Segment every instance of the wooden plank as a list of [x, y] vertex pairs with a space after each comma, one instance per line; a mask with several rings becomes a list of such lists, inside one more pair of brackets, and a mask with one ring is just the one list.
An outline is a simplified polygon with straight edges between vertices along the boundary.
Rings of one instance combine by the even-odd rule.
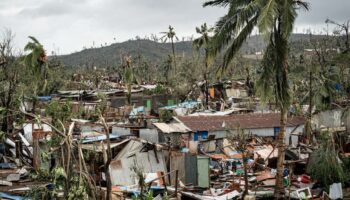
[[7, 181], [3, 180], [0, 180], [0, 185], [11, 186], [12, 186], [12, 182]]

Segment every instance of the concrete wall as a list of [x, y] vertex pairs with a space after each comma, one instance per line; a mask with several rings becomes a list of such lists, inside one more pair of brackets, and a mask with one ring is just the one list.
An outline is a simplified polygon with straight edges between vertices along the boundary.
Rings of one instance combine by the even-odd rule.
[[[247, 133], [251, 133], [254, 135], [265, 137], [268, 137], [275, 136], [274, 133], [274, 128], [261, 128], [259, 129], [250, 129], [246, 130]], [[209, 132], [208, 137], [212, 136], [210, 135], [215, 135], [215, 139], [226, 138], [227, 136], [227, 132], [225, 131], [212, 131], [214, 132]], [[296, 127], [295, 126], [293, 127], [287, 127], [286, 131], [285, 140], [286, 144], [289, 144], [290, 135], [291, 133]], [[301, 125], [297, 127], [297, 129], [293, 132], [296, 133], [302, 133], [304, 128], [304, 125]], [[297, 145], [298, 141], [298, 137], [296, 136], [292, 136], [291, 139], [292, 139], [292, 143], [293, 145]], [[191, 133], [193, 139], [193, 132], [192, 134]]]
[[350, 133], [350, 108], [344, 115], [343, 120], [344, 124], [346, 127], [347, 133]]
[[343, 111], [339, 109], [334, 109], [336, 110], [329, 110], [321, 112], [315, 115], [314, 115], [312, 120], [314, 125], [317, 128], [321, 128], [319, 127], [323, 126], [331, 128], [339, 127], [341, 126], [343, 121], [342, 120]]

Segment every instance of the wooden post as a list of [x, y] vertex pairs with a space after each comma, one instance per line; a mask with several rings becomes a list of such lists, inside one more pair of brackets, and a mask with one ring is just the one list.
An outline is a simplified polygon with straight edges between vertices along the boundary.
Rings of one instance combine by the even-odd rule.
[[22, 148], [21, 149], [22, 145], [21, 147], [21, 141], [19, 137], [20, 136], [16, 136], [15, 141], [15, 143], [16, 147], [15, 145], [16, 149], [16, 158], [19, 159], [20, 159]]
[[166, 184], [164, 172], [160, 172], [162, 179], [162, 181], [164, 185], [165, 191], [167, 191], [167, 184]]
[[291, 198], [291, 187], [292, 177], [291, 179], [292, 173], [292, 166], [291, 165], [293, 164], [289, 163], [288, 162], [289, 175], [288, 180], [289, 178], [289, 183], [288, 187], [289, 197], [288, 199], [290, 200]]
[[248, 159], [247, 154], [248, 153], [244, 152], [241, 154], [243, 155], [242, 159], [243, 159], [244, 177], [244, 184], [245, 182], [244, 191], [242, 196], [243, 200], [245, 196], [248, 195], [248, 182], [249, 184], [248, 179], [247, 164]]
[[[107, 160], [104, 164], [105, 172], [106, 183], [107, 185], [106, 187], [107, 191], [107, 195], [106, 200], [111, 200], [112, 198], [112, 185], [110, 173], [109, 168], [110, 162], [111, 164], [112, 156], [110, 144], [110, 141], [109, 128], [106, 123], [104, 118], [101, 115], [100, 117], [101, 122], [102, 120], [103, 126], [104, 124], [106, 138], [107, 146], [106, 152], [107, 156]], [[141, 195], [142, 193], [143, 187], [142, 189], [141, 187]], [[104, 150], [104, 147], [103, 148]]]
[[178, 183], [178, 170], [176, 170], [175, 173], [175, 196], [177, 197]]
[[[32, 135], [33, 137], [33, 166], [36, 171], [38, 171], [40, 169], [41, 163], [41, 154], [40, 150], [39, 141], [41, 131], [35, 130], [33, 129]], [[34, 124], [33, 125], [34, 127]]]

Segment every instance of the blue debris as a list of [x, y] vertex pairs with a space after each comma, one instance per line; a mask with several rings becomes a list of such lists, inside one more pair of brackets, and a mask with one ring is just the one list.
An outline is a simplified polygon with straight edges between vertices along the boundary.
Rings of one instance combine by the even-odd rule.
[[145, 107], [144, 106], [140, 106], [140, 107], [135, 108], [131, 111], [129, 115], [130, 115], [130, 118], [134, 118], [132, 117], [135, 116], [139, 114], [139, 113], [144, 114], [145, 114]]
[[3, 198], [9, 199], [12, 200], [24, 200], [25, 198], [20, 196], [8, 194], [9, 193], [0, 192], [0, 197]]
[[[98, 136], [85, 138], [82, 140], [82, 143], [89, 143], [93, 142], [102, 141], [107, 139], [106, 135], [102, 135]], [[118, 138], [118, 136], [110, 134], [110, 136], [109, 134], [110, 139]]]
[[197, 101], [186, 101], [181, 103], [180, 103], [176, 105], [162, 107], [162, 109], [172, 110], [178, 108], [183, 108], [192, 109], [196, 107], [199, 107], [197, 106], [201, 103]]
[[0, 169], [16, 169], [17, 167], [15, 164], [11, 163], [0, 163]]
[[37, 96], [37, 98], [36, 96], [37, 100], [44, 101], [51, 101], [52, 99], [52, 97], [50, 96]]

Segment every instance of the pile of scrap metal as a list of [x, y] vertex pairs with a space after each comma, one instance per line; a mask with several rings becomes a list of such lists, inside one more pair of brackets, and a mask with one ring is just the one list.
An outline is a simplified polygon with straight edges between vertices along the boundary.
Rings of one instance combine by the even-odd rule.
[[[172, 148], [169, 153], [170, 164], [169, 169], [171, 171], [178, 170], [178, 177], [170, 176], [171, 185], [180, 185], [176, 190], [180, 195], [186, 199], [234, 199], [241, 198], [246, 184], [248, 185], [248, 194], [244, 199], [260, 199], [273, 198], [276, 181], [276, 172], [277, 150], [273, 140], [265, 137], [254, 136], [247, 148], [246, 170], [244, 166], [242, 153], [234, 148], [227, 139], [214, 141], [214, 148], [210, 148], [210, 141], [200, 142], [195, 150], [191, 147], [184, 146], [179, 149]], [[284, 182], [286, 193], [291, 199], [297, 199], [320, 198], [327, 196], [331, 199], [343, 198], [342, 185], [338, 183], [331, 185], [329, 192], [323, 189], [317, 180], [312, 180], [310, 176], [306, 174], [306, 167], [309, 160], [309, 156], [314, 150], [308, 145], [300, 144], [296, 147], [288, 147], [286, 151], [286, 157], [284, 175]], [[175, 188], [168, 185], [168, 191], [174, 192]], [[247, 183], [245, 180], [245, 175], [247, 175]]]
[[[138, 138], [137, 135], [131, 134], [130, 129], [121, 127], [109, 127], [104, 123], [92, 122], [85, 120], [80, 120], [74, 119], [69, 127], [68, 138], [72, 146], [66, 147], [65, 142], [67, 141], [61, 141], [62, 152], [66, 148], [68, 148], [76, 157], [83, 156], [84, 167], [89, 177], [92, 177], [96, 187], [101, 191], [106, 191], [106, 171], [109, 171], [111, 183], [113, 184], [112, 193], [116, 198], [124, 198], [137, 195], [147, 190], [153, 190], [154, 194], [159, 193], [164, 194], [167, 179], [165, 175], [167, 174], [166, 161], [162, 149], [165, 147]], [[69, 169], [66, 158], [52, 157], [44, 158], [43, 155], [50, 155], [52, 151], [57, 151], [48, 145], [51, 141], [54, 131], [56, 134], [56, 129], [48, 123], [42, 121], [42, 123], [25, 123], [15, 131], [16, 135], [15, 139], [6, 138], [5, 143], [1, 145], [0, 154], [0, 198], [15, 199], [24, 199], [24, 196], [34, 188], [50, 188], [55, 187], [52, 180], [41, 181], [32, 176], [31, 172], [37, 172], [47, 168], [48, 172], [60, 163], [65, 168]], [[110, 160], [110, 164], [106, 165], [108, 145], [111, 149]], [[139, 185], [140, 179], [144, 179], [145, 187]], [[75, 163], [70, 165], [74, 168], [79, 168], [79, 164]], [[63, 190], [57, 194], [63, 198]]]

